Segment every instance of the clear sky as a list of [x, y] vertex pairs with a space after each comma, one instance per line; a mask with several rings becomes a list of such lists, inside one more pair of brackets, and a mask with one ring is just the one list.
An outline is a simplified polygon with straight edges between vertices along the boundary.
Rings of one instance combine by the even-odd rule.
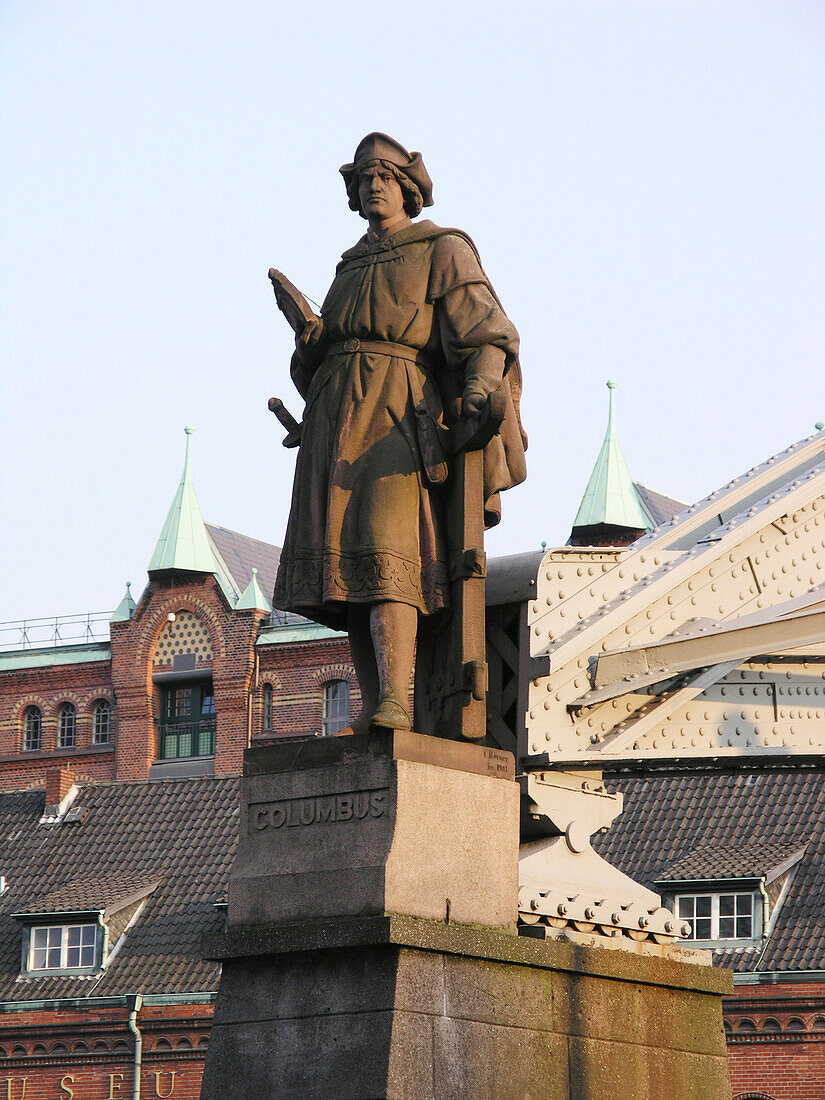
[[114, 608], [128, 579], [138, 593], [184, 462], [184, 426], [192, 423], [195, 482], [205, 519], [277, 544], [284, 534], [294, 459], [265, 403], [273, 393], [301, 412], [287, 373], [292, 335], [275, 306], [266, 270], [277, 266], [317, 302], [323, 297], [339, 254], [362, 234], [365, 223], [349, 210], [338, 170], [366, 131], [382, 129], [423, 154], [434, 183], [433, 220], [469, 231], [522, 340], [529, 480], [504, 498], [504, 522], [488, 539], [489, 553], [510, 553], [565, 541], [605, 429], [608, 378], [615, 377], [619, 435], [634, 478], [690, 502], [813, 429], [825, 415], [825, 7], [820, 0], [546, 0], [540, 3], [281, 3], [262, 0], [6, 0], [0, 6], [2, 118], [2, 318], [0, 620]]

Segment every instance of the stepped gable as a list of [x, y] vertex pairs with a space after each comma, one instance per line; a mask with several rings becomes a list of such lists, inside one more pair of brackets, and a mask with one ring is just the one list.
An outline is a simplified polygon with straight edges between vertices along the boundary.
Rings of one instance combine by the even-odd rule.
[[662, 889], [663, 880], [676, 877], [674, 867], [692, 868], [684, 878], [724, 879], [727, 855], [734, 850], [750, 854], [750, 871], [756, 879], [804, 848], [803, 856], [792, 870], [788, 886], [767, 941], [714, 951], [714, 964], [745, 972], [825, 970], [825, 923], [822, 918], [825, 889], [825, 770], [820, 762], [816, 767], [740, 762], [735, 771], [710, 770], [635, 774], [617, 771], [604, 774], [609, 788], [624, 793], [624, 810], [606, 834], [593, 837], [593, 846], [609, 862], [651, 889]]
[[[237, 841], [239, 792], [238, 778], [202, 778], [81, 786], [66, 820], [43, 825], [44, 791], [0, 793], [0, 859], [7, 885], [0, 899], [0, 1002], [88, 996], [93, 988], [95, 997], [138, 993], [197, 993], [217, 990], [219, 967], [200, 958], [201, 935], [223, 929], [224, 912], [214, 904], [223, 902]], [[128, 921], [115, 915], [110, 924], [109, 967], [88, 977], [70, 976], [20, 977], [23, 923], [11, 914], [108, 910], [119, 908], [136, 918], [115, 954], [116, 942]]]

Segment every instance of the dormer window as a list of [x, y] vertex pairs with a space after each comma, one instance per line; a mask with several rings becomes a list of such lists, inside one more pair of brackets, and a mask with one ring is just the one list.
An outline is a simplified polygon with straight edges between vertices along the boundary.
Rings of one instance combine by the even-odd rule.
[[754, 936], [755, 899], [753, 892], [735, 892], [680, 895], [676, 895], [676, 915], [683, 921], [690, 925], [691, 931], [687, 939], [700, 941], [723, 940], [752, 940]]
[[806, 850], [805, 839], [786, 841], [753, 840], [752, 844], [732, 847], [705, 846], [686, 853], [674, 862], [655, 883], [663, 896], [663, 904], [673, 909], [683, 926], [689, 930], [687, 940], [714, 950], [749, 949], [758, 941], [769, 937], [785, 897], [791, 887], [796, 869]]
[[84, 976], [98, 972], [119, 949], [120, 943], [142, 912], [147, 898], [159, 881], [143, 882], [126, 879], [102, 879], [95, 882], [87, 880], [66, 885], [11, 916], [23, 925], [21, 974], [25, 979], [49, 975]]
[[77, 971], [92, 971], [98, 968], [99, 925], [91, 923], [61, 925], [35, 926], [30, 929], [27, 969], [32, 972]]

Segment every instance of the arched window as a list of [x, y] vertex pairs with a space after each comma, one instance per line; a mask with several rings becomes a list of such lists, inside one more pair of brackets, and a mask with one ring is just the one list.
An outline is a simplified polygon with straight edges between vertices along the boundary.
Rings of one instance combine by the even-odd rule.
[[324, 685], [323, 694], [323, 735], [328, 736], [334, 734], [348, 725], [350, 720], [350, 699], [349, 682], [342, 680], [333, 680]]
[[263, 732], [271, 732], [273, 728], [273, 712], [274, 696], [273, 685], [270, 683], [265, 683], [263, 687], [263, 703], [262, 728]]
[[76, 708], [71, 702], [65, 702], [60, 705], [58, 712], [58, 732], [57, 745], [58, 749], [73, 749], [76, 744]]
[[110, 742], [111, 730], [111, 704], [106, 699], [101, 699], [94, 704], [93, 713], [93, 744], [107, 744]]
[[40, 751], [42, 743], [42, 713], [39, 707], [31, 705], [25, 709], [23, 721], [23, 734], [22, 747], [23, 751]]

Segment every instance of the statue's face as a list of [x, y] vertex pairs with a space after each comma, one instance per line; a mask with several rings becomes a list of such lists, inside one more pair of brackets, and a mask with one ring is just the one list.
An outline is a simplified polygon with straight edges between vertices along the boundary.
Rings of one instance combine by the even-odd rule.
[[404, 212], [404, 202], [403, 193], [397, 180], [391, 172], [380, 164], [374, 164], [359, 171], [359, 197], [362, 210], [370, 221], [387, 221], [398, 218]]

